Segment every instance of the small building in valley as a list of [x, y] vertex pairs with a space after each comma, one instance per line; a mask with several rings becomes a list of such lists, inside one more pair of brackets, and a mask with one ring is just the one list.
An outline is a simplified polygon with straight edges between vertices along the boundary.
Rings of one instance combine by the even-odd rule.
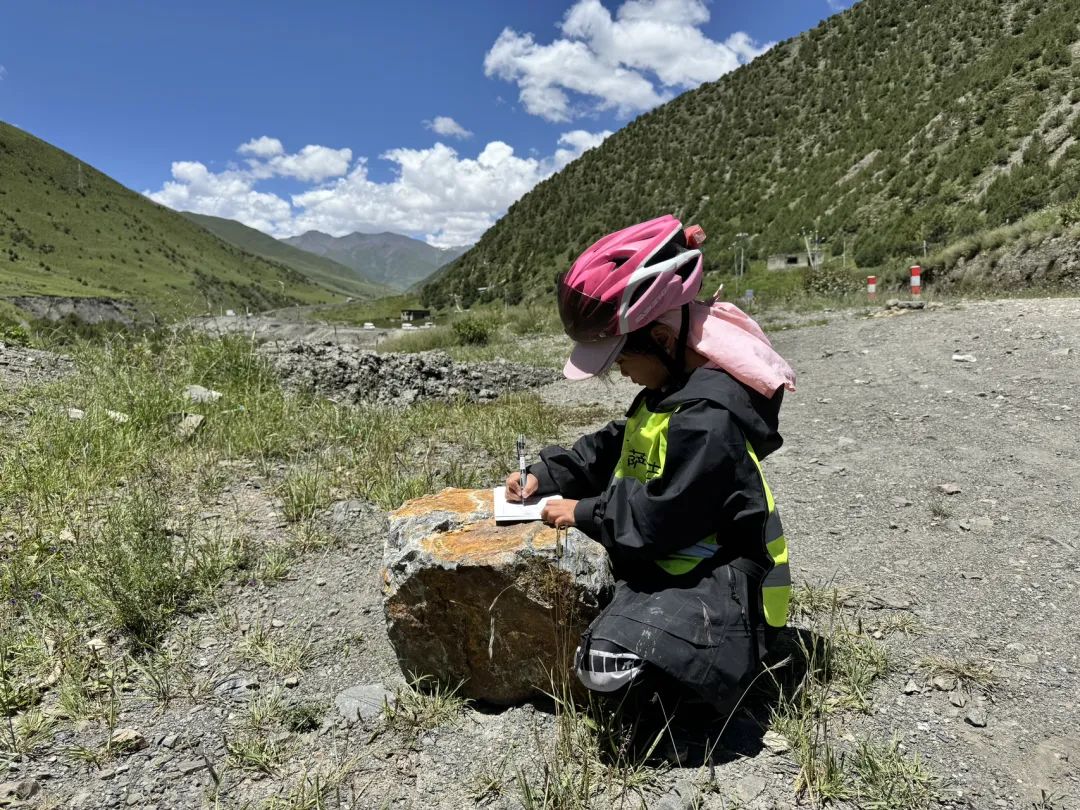
[[400, 320], [403, 322], [411, 322], [415, 320], [423, 320], [431, 317], [431, 311], [428, 309], [403, 309], [401, 312], [401, 316]]
[[804, 252], [770, 255], [767, 260], [767, 269], [771, 271], [776, 270], [789, 270], [820, 265], [824, 258], [823, 251], [814, 251], [811, 255]]

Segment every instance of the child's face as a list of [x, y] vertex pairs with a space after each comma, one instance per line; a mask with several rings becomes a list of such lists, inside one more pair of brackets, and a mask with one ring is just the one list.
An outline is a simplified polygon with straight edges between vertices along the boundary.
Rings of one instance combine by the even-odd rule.
[[656, 390], [662, 388], [669, 378], [669, 371], [657, 356], [648, 354], [624, 353], [619, 355], [616, 361], [622, 375], [629, 378], [636, 384], [652, 390]]

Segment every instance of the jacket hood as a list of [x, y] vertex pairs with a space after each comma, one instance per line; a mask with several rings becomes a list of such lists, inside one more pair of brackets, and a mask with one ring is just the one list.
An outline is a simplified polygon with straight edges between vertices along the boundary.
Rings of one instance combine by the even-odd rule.
[[668, 411], [688, 402], [707, 400], [724, 408], [730, 412], [761, 460], [782, 446], [783, 440], [778, 430], [778, 420], [784, 389], [780, 388], [769, 398], [742, 384], [721, 368], [701, 367], [692, 372], [684, 385], [675, 391], [644, 391], [636, 398], [628, 414], [636, 409], [640, 400], [644, 398], [650, 410]]

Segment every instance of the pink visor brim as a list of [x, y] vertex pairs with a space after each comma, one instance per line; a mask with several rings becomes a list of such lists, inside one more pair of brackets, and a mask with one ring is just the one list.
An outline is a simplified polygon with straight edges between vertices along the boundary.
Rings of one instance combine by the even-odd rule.
[[583, 380], [602, 373], [608, 369], [615, 361], [621, 352], [626, 342], [626, 336], [624, 335], [587, 343], [575, 343], [571, 354], [564, 367], [563, 373], [566, 378], [573, 380]]

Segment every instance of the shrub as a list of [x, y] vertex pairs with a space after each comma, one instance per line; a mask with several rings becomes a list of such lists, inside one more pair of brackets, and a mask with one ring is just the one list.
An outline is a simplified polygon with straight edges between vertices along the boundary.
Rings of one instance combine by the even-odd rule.
[[1059, 216], [1061, 225], [1068, 227], [1080, 222], [1080, 195], [1071, 202], [1066, 204], [1061, 208]]
[[819, 266], [807, 271], [803, 279], [804, 289], [809, 293], [828, 297], [839, 296], [860, 291], [864, 282], [853, 273], [834, 264]]
[[17, 324], [0, 322], [0, 343], [10, 346], [23, 347], [29, 346], [30, 338], [24, 328]]
[[453, 329], [460, 343], [464, 345], [487, 345], [491, 337], [491, 325], [487, 322], [471, 316], [467, 316], [452, 323]]
[[378, 345], [378, 352], [383, 353], [412, 353], [435, 350], [444, 349], [458, 344], [459, 340], [455, 332], [443, 327], [433, 328], [404, 332], [394, 337], [381, 341]]

